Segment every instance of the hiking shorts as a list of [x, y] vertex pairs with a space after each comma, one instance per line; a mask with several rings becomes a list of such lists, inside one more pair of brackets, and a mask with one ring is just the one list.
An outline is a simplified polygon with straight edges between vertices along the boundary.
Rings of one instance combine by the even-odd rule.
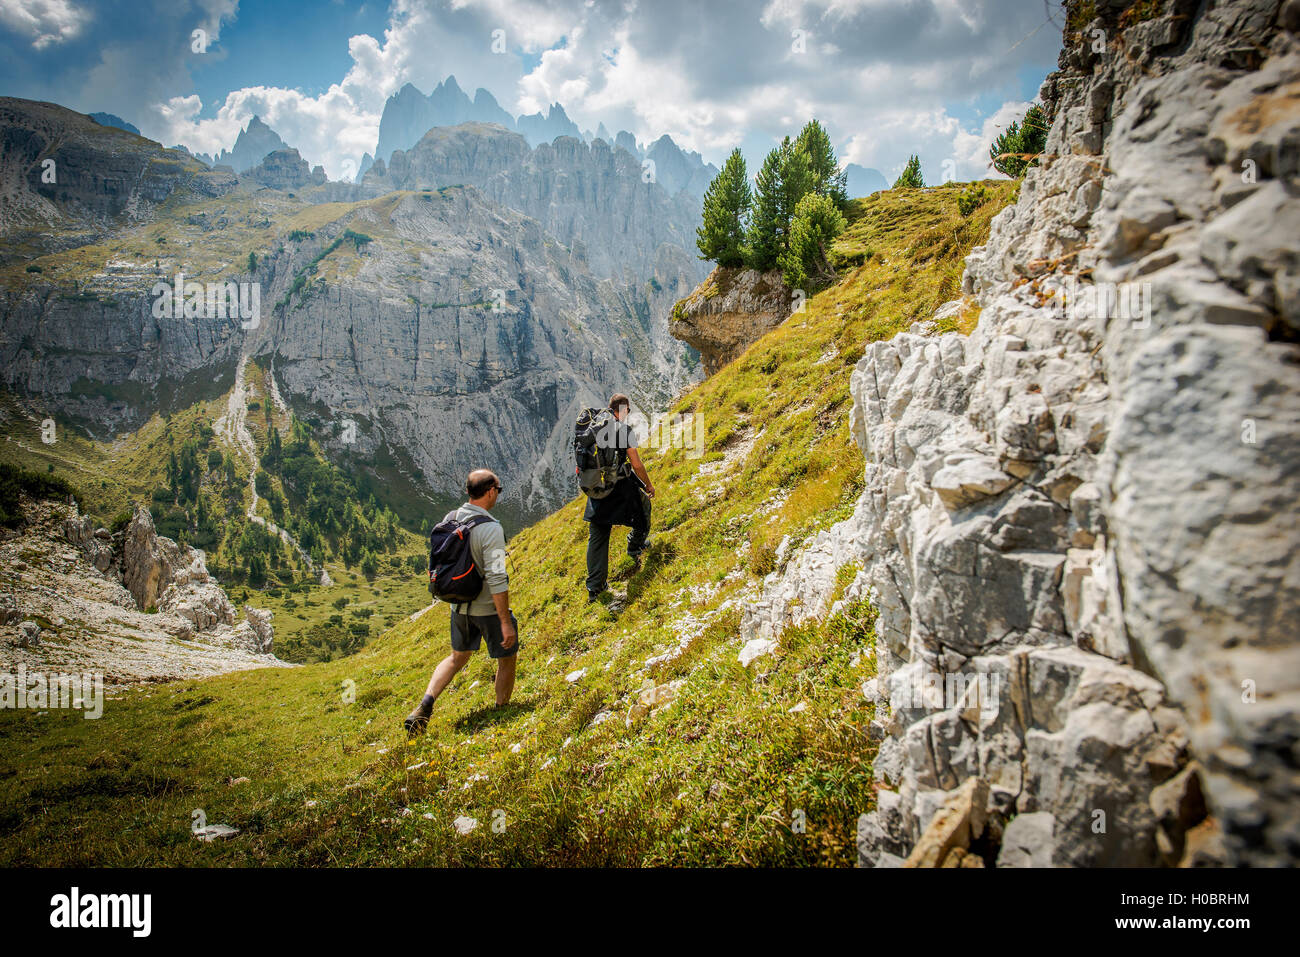
[[489, 656], [494, 659], [514, 656], [520, 647], [519, 626], [512, 612], [511, 619], [516, 631], [516, 639], [509, 649], [502, 647], [503, 635], [499, 618], [495, 615], [476, 616], [462, 615], [452, 612], [450, 620], [450, 636], [452, 650], [460, 652], [471, 652], [479, 650], [483, 636], [487, 639]]

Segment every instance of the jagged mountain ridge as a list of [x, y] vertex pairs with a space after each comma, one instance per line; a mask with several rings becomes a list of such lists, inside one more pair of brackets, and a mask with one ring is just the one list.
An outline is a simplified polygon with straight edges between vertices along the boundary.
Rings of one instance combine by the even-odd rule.
[[289, 145], [282, 139], [278, 133], [260, 119], [259, 115], [254, 115], [247, 126], [240, 131], [231, 150], [223, 150], [214, 157], [209, 157], [205, 154], [198, 154], [198, 158], [213, 166], [230, 166], [237, 174], [245, 173], [257, 166], [267, 155], [276, 151], [290, 149]]
[[366, 154], [356, 176], [359, 183], [376, 161], [391, 165], [395, 151], [411, 151], [433, 128], [458, 126], [465, 123], [494, 124], [521, 135], [530, 148], [552, 143], [558, 137], [571, 137], [590, 145], [596, 137], [610, 146], [625, 149], [637, 159], [654, 159], [658, 180], [671, 196], [684, 189], [698, 199], [718, 172], [715, 166], [705, 163], [699, 153], [682, 151], [666, 133], [646, 149], [640, 149], [631, 133], [620, 130], [613, 139], [603, 125], [594, 137], [581, 131], [569, 118], [560, 104], [552, 104], [545, 115], [539, 113], [513, 118], [486, 89], [478, 88], [472, 101], [451, 76], [442, 82], [426, 97], [412, 84], [408, 83], [386, 101], [381, 118], [378, 142], [373, 156]]
[[640, 161], [623, 149], [612, 149], [601, 140], [588, 145], [580, 139], [565, 136], [531, 149], [524, 137], [493, 124], [472, 123], [430, 129], [410, 151], [396, 151], [389, 165], [377, 160], [362, 182], [372, 192], [464, 184], [477, 186], [489, 199], [538, 220], [548, 232], [574, 249], [596, 274], [609, 277], [628, 275], [640, 278], [652, 276], [665, 257], [673, 259], [676, 268], [698, 280], [705, 274], [705, 265], [693, 254], [695, 235], [700, 219], [699, 202], [685, 193], [672, 193], [656, 182], [645, 182]]

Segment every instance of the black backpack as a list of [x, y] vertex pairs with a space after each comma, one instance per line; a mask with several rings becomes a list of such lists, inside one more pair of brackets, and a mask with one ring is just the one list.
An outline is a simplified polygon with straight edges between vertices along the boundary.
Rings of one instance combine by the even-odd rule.
[[616, 420], [609, 409], [586, 408], [581, 412], [576, 422], [574, 448], [579, 487], [589, 498], [600, 499], [609, 495], [623, 475], [623, 455], [611, 440]]
[[430, 531], [429, 590], [433, 598], [455, 604], [463, 604], [477, 598], [483, 587], [483, 574], [474, 561], [470, 546], [471, 530], [478, 525], [496, 520], [484, 515], [476, 515], [463, 522], [457, 520], [453, 513]]

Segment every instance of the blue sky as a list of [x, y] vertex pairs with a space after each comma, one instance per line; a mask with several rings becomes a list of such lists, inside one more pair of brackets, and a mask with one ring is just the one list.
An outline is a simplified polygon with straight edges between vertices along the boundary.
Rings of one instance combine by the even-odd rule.
[[[390, 3], [281, 0], [3, 0], [0, 4], [0, 94], [51, 100], [78, 110], [116, 112], [154, 139], [210, 153], [228, 146], [255, 112], [330, 176], [347, 175], [375, 142], [384, 100], [408, 81], [426, 92], [451, 73], [469, 93], [481, 84], [515, 115], [559, 102], [582, 128], [629, 129], [644, 143], [664, 133], [719, 164], [731, 147], [741, 144], [753, 169], [770, 146], [815, 114], [831, 132], [841, 157], [895, 175], [912, 152], [920, 153], [927, 180], [938, 180], [946, 163], [963, 179], [987, 175], [987, 142], [1031, 100], [1057, 58], [1061, 19], [1058, 0], [758, 0], [702, 4], [689, 0], [394, 0]], [[216, 38], [202, 55], [190, 51], [190, 34], [198, 26]], [[497, 30], [505, 40], [504, 54], [489, 50]]]
[[[388, 3], [374, 2], [357, 5], [317, 0], [285, 0], [275, 3], [241, 3], [238, 16], [223, 26], [217, 49], [222, 59], [200, 60], [192, 72], [193, 92], [198, 92], [211, 116], [232, 89], [256, 86], [296, 87], [315, 97], [346, 74], [352, 63], [348, 50], [348, 37], [362, 32], [381, 38], [388, 19]], [[292, 36], [285, 38], [280, 29], [286, 21], [294, 24]]]

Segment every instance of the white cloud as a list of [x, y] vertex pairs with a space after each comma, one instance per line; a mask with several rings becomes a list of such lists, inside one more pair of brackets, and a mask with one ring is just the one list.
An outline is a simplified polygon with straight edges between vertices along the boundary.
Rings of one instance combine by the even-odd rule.
[[[928, 179], [938, 179], [947, 160], [961, 179], [987, 175], [987, 144], [1023, 108], [1010, 66], [1037, 58], [1047, 68], [1057, 46], [1052, 28], [1038, 30], [1043, 10], [982, 0], [772, 0], [764, 7], [700, 5], [684, 0], [550, 3], [543, 0], [394, 0], [382, 39], [359, 34], [348, 41], [352, 63], [346, 75], [319, 97], [281, 88], [255, 87], [231, 91], [212, 118], [201, 119], [188, 98], [158, 108], [156, 135], [207, 153], [227, 147], [255, 112], [333, 178], [354, 168], [362, 153], [373, 149], [385, 99], [409, 81], [426, 92], [451, 73], [468, 93], [483, 85], [513, 114], [534, 113], [558, 101], [581, 128], [630, 129], [642, 143], [667, 132], [680, 145], [718, 163], [734, 145], [763, 150], [815, 114], [831, 132], [845, 161], [897, 172], [913, 151], [921, 155]], [[970, 112], [976, 97], [1006, 100], [994, 115], [981, 120]], [[790, 30], [806, 30], [807, 53], [792, 52]], [[503, 31], [509, 53], [494, 56], [490, 51], [495, 30]]]
[[953, 150], [958, 168], [958, 179], [993, 178], [1006, 178], [1002, 174], [993, 169], [989, 156], [990, 147], [997, 136], [1008, 128], [1012, 122], [1018, 122], [1030, 105], [1030, 101], [1011, 101], [1003, 104], [992, 116], [985, 119], [979, 133], [973, 133], [959, 130], [953, 140]]
[[76, 7], [67, 0], [0, 0], [0, 24], [31, 40], [32, 47], [37, 50], [75, 38], [90, 19], [89, 12]]

